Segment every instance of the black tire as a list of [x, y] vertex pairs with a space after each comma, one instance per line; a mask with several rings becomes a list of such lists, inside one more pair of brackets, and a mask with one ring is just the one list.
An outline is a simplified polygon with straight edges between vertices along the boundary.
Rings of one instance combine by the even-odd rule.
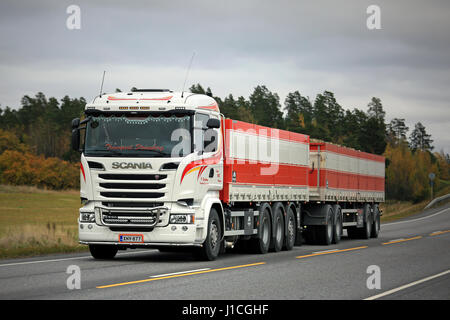
[[373, 221], [371, 233], [371, 238], [378, 238], [379, 233], [380, 229], [380, 214], [379, 210], [378, 205], [374, 205], [373, 208], [374, 212], [373, 217]]
[[117, 253], [118, 249], [119, 248], [115, 245], [102, 245], [90, 244], [89, 247], [90, 252], [92, 256], [96, 259], [103, 259], [101, 260], [113, 259]]
[[326, 225], [324, 225], [316, 226], [316, 235], [318, 239], [317, 239], [319, 244], [325, 245], [329, 245], [332, 243], [333, 235], [333, 211], [331, 207], [332, 206], [330, 206], [327, 213], [326, 221]]
[[286, 225], [285, 240], [284, 249], [288, 251], [293, 249], [294, 246], [296, 242], [296, 235], [297, 233], [295, 216], [291, 206], [290, 205], [287, 209], [286, 220]]
[[273, 246], [272, 250], [275, 252], [278, 252], [282, 250], [284, 242], [284, 233], [285, 235], [284, 228], [285, 224], [284, 223], [284, 209], [282, 204], [281, 203], [277, 203], [274, 207], [273, 212], [273, 236], [272, 240]]
[[363, 239], [370, 239], [372, 230], [372, 216], [370, 210], [370, 205], [366, 204], [364, 207], [364, 223], [363, 228], [359, 230], [360, 234], [360, 237]]
[[341, 211], [339, 206], [334, 206], [334, 210], [333, 229], [333, 237], [332, 242], [333, 244], [337, 244], [339, 243], [341, 239], [342, 229], [342, 216]]
[[258, 229], [258, 237], [250, 240], [251, 244], [252, 251], [259, 254], [264, 254], [268, 252], [270, 245], [272, 232], [271, 231], [272, 226], [271, 222], [270, 209], [271, 211], [269, 204], [261, 208], [260, 217]]
[[209, 214], [208, 225], [208, 229], [207, 236], [201, 248], [195, 248], [194, 253], [195, 257], [199, 260], [203, 260], [210, 261], [214, 260], [218, 257], [221, 247], [222, 243], [222, 232], [218, 212], [212, 207]]
[[226, 245], [225, 240], [222, 240], [219, 252], [219, 255], [222, 254], [226, 253]]

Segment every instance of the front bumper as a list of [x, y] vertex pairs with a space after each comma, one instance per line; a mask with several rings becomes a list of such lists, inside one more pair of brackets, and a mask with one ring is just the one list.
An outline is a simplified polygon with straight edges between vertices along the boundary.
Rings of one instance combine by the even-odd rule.
[[[197, 236], [201, 234], [201, 228], [197, 228], [195, 224], [185, 225], [169, 225], [165, 227], [156, 227], [151, 231], [147, 231], [143, 232], [139, 231], [113, 231], [108, 227], [104, 226], [100, 226], [95, 223], [91, 223], [79, 222], [79, 239], [81, 244], [113, 244], [127, 246], [163, 246], [167, 245], [172, 246], [196, 246], [201, 245], [202, 242], [198, 240]], [[142, 242], [130, 243], [129, 242], [123, 243], [119, 240], [120, 236], [125, 234], [142, 235]], [[183, 230], [183, 226], [186, 226], [185, 230]]]
[[[90, 222], [86, 222], [78, 220], [79, 242], [82, 244], [113, 244], [125, 246], [198, 246], [202, 244], [206, 237], [205, 229], [203, 225], [202, 212], [200, 208], [186, 210], [188, 209], [175, 205], [171, 205], [169, 210], [166, 213], [166, 218], [151, 229], [144, 230], [145, 225], [136, 226], [126, 225], [105, 225], [102, 218], [102, 214], [98, 207], [92, 202], [80, 209], [80, 212], [95, 211], [95, 221]], [[170, 224], [168, 220], [171, 213], [176, 214], [193, 213], [195, 216], [195, 223], [189, 224]], [[130, 243], [120, 241], [120, 235], [136, 235], [141, 236], [142, 241]]]

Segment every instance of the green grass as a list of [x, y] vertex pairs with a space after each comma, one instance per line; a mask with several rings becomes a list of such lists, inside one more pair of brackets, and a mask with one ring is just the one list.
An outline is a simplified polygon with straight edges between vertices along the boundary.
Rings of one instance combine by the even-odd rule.
[[51, 191], [39, 189], [32, 187], [0, 186], [0, 258], [24, 257], [45, 254], [84, 251], [87, 247], [78, 244], [78, 228], [77, 224], [78, 210], [80, 206], [79, 191]]
[[383, 210], [383, 214], [381, 218], [381, 222], [387, 222], [407, 217], [418, 213], [422, 211], [429, 201], [425, 201], [415, 204], [411, 202], [405, 201], [389, 200], [379, 206]]

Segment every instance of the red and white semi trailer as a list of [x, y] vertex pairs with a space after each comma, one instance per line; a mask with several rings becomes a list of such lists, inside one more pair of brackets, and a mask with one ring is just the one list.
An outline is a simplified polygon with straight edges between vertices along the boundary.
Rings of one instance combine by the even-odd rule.
[[80, 209], [79, 228], [80, 243], [87, 244], [94, 258], [113, 258], [119, 249], [144, 247], [165, 250], [176, 248], [192, 248], [199, 257], [213, 261], [226, 248], [239, 243], [251, 250], [260, 253], [285, 249], [290, 250], [304, 238], [309, 242], [327, 244], [339, 242], [344, 228], [350, 237], [366, 238], [377, 237], [380, 227], [379, 203], [384, 201], [384, 157], [320, 141], [310, 140], [310, 136], [223, 118], [215, 101], [211, 96], [168, 90], [138, 89], [130, 92], [101, 95], [85, 106], [85, 120], [74, 119], [72, 123], [72, 146], [81, 152], [80, 192], [83, 205]]

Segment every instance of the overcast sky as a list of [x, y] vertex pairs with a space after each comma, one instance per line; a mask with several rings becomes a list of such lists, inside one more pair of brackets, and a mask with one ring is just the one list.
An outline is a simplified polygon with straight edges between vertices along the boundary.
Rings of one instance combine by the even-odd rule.
[[[195, 56], [186, 87], [196, 83], [211, 87], [213, 94], [223, 98], [230, 93], [248, 98], [255, 86], [263, 84], [280, 95], [282, 106], [287, 93], [297, 90], [313, 100], [317, 94], [327, 90], [332, 91], [344, 109], [367, 109], [367, 104], [373, 96], [380, 98], [386, 111], [387, 123], [393, 118], [405, 118], [411, 132], [416, 122], [422, 122], [434, 140], [435, 150], [450, 153], [450, 1], [381, 1], [375, 0], [335, 1], [262, 1], [234, 0], [182, 1], [175, 0], [123, 1], [34, 1], [2, 0], [0, 4], [0, 107], [19, 108], [22, 95], [34, 95], [39, 91], [59, 99], [66, 95], [73, 97], [85, 97], [89, 102], [99, 92], [103, 70], [107, 70], [104, 91], [127, 90], [132, 87], [182, 89], [187, 67], [194, 52]], [[81, 29], [69, 30], [65, 22], [72, 16], [65, 11], [72, 4], [79, 6], [81, 13]], [[377, 5], [380, 9], [381, 29], [369, 30], [366, 22], [371, 15], [366, 12], [369, 5]]]

